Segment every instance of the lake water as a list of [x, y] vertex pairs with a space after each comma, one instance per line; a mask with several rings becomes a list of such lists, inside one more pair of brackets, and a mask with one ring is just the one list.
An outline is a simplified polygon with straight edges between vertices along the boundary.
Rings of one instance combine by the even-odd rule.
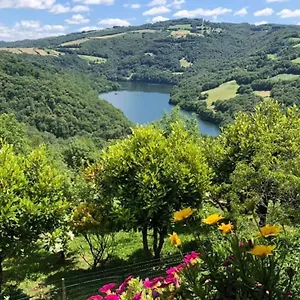
[[[122, 110], [127, 118], [133, 122], [140, 125], [149, 123], [153, 121], [158, 120], [162, 117], [163, 113], [171, 111], [174, 106], [169, 104], [170, 94], [172, 87], [168, 85], [140, 83], [132, 82], [121, 82], [121, 90], [114, 92], [102, 93], [99, 97], [106, 100], [116, 107]], [[214, 124], [202, 120], [198, 118], [199, 128], [201, 133], [212, 136], [217, 136], [220, 132], [219, 128]], [[182, 111], [187, 116], [191, 117], [193, 113]]]

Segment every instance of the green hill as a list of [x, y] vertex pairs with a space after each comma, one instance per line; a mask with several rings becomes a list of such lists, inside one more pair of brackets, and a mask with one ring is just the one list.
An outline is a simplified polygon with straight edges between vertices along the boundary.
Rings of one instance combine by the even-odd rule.
[[[204, 119], [217, 123], [225, 122], [234, 117], [229, 111], [236, 111], [236, 107], [226, 111], [218, 111], [216, 107], [211, 106], [211, 101], [205, 99], [203, 92], [217, 88], [223, 84], [235, 80], [241, 91], [269, 91], [272, 98], [272, 90], [288, 77], [293, 77], [297, 81], [296, 75], [300, 75], [300, 65], [294, 62], [300, 57], [300, 49], [294, 46], [298, 43], [300, 35], [300, 26], [293, 26], [270, 24], [259, 26], [246, 24], [213, 23], [200, 19], [180, 19], [139, 26], [123, 27], [115, 27], [110, 29], [69, 34], [64, 36], [47, 38], [39, 40], [8, 43], [0, 43], [2, 50], [8, 47], [13, 53], [20, 49], [35, 49], [44, 50], [48, 55], [17, 54], [24, 56], [27, 60], [38, 61], [42, 64], [50, 64], [60, 68], [76, 70], [94, 77], [103, 76], [110, 80], [123, 80], [142, 81], [154, 83], [166, 83], [175, 85], [171, 97], [171, 103], [180, 105], [184, 108], [198, 113]], [[243, 103], [247, 103], [247, 95], [239, 92], [239, 96], [232, 93], [232, 97], [244, 98]], [[300, 103], [300, 91], [292, 97]], [[229, 95], [220, 93], [220, 100], [227, 99]], [[243, 110], [249, 110], [248, 104]]]

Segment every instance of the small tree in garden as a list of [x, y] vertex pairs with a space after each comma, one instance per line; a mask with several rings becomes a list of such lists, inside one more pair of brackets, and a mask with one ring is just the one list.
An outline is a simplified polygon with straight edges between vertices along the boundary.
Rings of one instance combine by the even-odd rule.
[[202, 151], [193, 135], [186, 130], [183, 123], [179, 120], [172, 123], [166, 132], [160, 128], [149, 126], [139, 127], [134, 130], [131, 136], [109, 147], [104, 153], [100, 162], [101, 166], [95, 175], [95, 183], [105, 197], [113, 199], [115, 204], [119, 206], [126, 228], [142, 231], [143, 238], [143, 245], [145, 252], [149, 252], [148, 239], [148, 230], [153, 230], [153, 250], [155, 257], [159, 257], [161, 252], [172, 212], [185, 205], [196, 207], [201, 207], [203, 197], [209, 186], [211, 173]]
[[0, 222], [0, 287], [3, 280], [2, 264], [5, 258], [16, 253], [24, 248], [30, 243], [36, 240], [42, 233], [51, 232], [59, 226], [60, 222], [65, 216], [68, 205], [68, 181], [66, 176], [61, 174], [46, 157], [46, 152], [44, 148], [40, 148], [31, 152], [26, 156], [14, 153], [12, 146], [5, 144], [0, 149]]
[[113, 253], [115, 244], [114, 237], [115, 233], [114, 229], [114, 225], [111, 221], [108, 210], [102, 206], [91, 203], [86, 203], [86, 202], [78, 205], [75, 210], [73, 216], [73, 225], [74, 231], [78, 234], [83, 237], [88, 246], [89, 251], [93, 259], [93, 263], [91, 265], [84, 255], [84, 249], [82, 249], [84, 259], [91, 267], [95, 268], [100, 265], [104, 265], [106, 261], [110, 258]]
[[256, 203], [261, 225], [265, 225], [269, 202], [277, 202], [299, 208], [300, 174], [299, 170], [300, 154], [300, 115], [298, 107], [284, 108], [274, 101], [269, 100], [257, 106], [253, 114], [240, 113], [234, 123], [223, 130], [222, 134], [218, 139], [207, 141], [206, 146], [206, 155], [215, 175], [213, 181], [215, 188], [212, 196], [216, 202], [231, 211], [234, 204], [239, 202], [243, 203], [251, 201]]

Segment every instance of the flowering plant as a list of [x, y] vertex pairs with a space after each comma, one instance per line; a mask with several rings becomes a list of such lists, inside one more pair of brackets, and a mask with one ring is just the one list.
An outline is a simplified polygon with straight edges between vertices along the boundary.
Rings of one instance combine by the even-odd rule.
[[[109, 284], [102, 287], [99, 291], [102, 295], [92, 296], [89, 300], [111, 299], [116, 300], [179, 299], [284, 299], [291, 299], [295, 296], [293, 288], [295, 275], [295, 270], [285, 264], [288, 251], [288, 242], [281, 235], [281, 227], [268, 224], [258, 229], [253, 238], [247, 240], [239, 237], [237, 228], [222, 215], [213, 214], [203, 219], [202, 223], [207, 227], [210, 236], [217, 234], [218, 239], [211, 239], [201, 240], [197, 232], [193, 232], [198, 245], [198, 252], [193, 251], [183, 256], [182, 263], [167, 270], [165, 276], [142, 280], [129, 276], [117, 289], [116, 284]], [[185, 221], [189, 224], [189, 219], [194, 212], [190, 208], [174, 213], [174, 222]], [[170, 242], [181, 252], [181, 240], [177, 233], [173, 232], [170, 236]], [[188, 224], [192, 231], [194, 227]]]

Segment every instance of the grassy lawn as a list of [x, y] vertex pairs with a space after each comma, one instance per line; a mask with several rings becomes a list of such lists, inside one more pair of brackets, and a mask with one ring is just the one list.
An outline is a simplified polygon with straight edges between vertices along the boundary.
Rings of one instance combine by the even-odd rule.
[[107, 59], [105, 58], [98, 57], [85, 55], [77, 55], [81, 58], [90, 62], [99, 63], [105, 63]]
[[267, 54], [267, 58], [270, 60], [277, 60], [278, 58], [276, 54]]
[[300, 75], [288, 74], [281, 74], [277, 75], [269, 79], [269, 80], [274, 82], [281, 81], [293, 81], [298, 79]]
[[191, 24], [180, 24], [176, 25], [173, 25], [168, 27], [168, 29], [173, 30], [188, 30], [192, 28]]
[[[61, 263], [58, 257], [39, 247], [34, 246], [28, 251], [28, 255], [8, 260], [4, 263], [4, 275], [7, 288], [9, 285], [14, 295], [10, 300], [19, 299], [26, 296], [37, 297], [33, 299], [44, 299], [44, 295], [51, 290], [51, 295], [58, 289], [58, 295], [52, 299], [62, 299], [57, 296], [59, 296], [61, 285], [61, 279], [65, 278], [67, 287], [70, 286], [67, 290], [67, 299], [80, 299], [84, 300], [93, 293], [96, 293], [101, 285], [108, 282], [110, 277], [114, 277], [116, 281], [124, 275], [131, 272], [144, 277], [151, 276], [156, 272], [162, 272], [161, 263], [145, 256], [142, 247], [142, 241], [141, 234], [136, 232], [119, 232], [116, 236], [116, 246], [112, 257], [105, 267], [92, 270], [86, 261], [92, 263], [92, 258], [88, 250], [88, 245], [84, 242], [83, 238], [75, 238], [70, 244], [70, 252], [65, 263]], [[178, 250], [170, 244], [169, 238], [166, 238], [165, 244], [163, 250], [163, 256], [167, 258], [178, 254]], [[190, 242], [193, 236], [185, 234], [181, 236], [183, 244], [182, 250], [185, 252], [191, 250]], [[170, 266], [176, 263], [172, 258], [169, 262]]]
[[300, 64], [300, 57], [299, 57], [295, 59], [290, 62], [297, 64]]
[[289, 38], [289, 42], [294, 43], [299, 43], [300, 42], [300, 38], [298, 37], [292, 37], [294, 38]]
[[266, 98], [270, 97], [271, 92], [269, 91], [254, 91], [254, 95], [255, 94], [258, 96], [262, 96], [260, 97]]
[[191, 66], [192, 64], [192, 63], [188, 61], [184, 58], [183, 57], [180, 61], [180, 66], [184, 68], [187, 68]]
[[217, 101], [218, 100], [225, 100], [230, 99], [236, 96], [239, 86], [236, 82], [235, 80], [233, 81], [227, 82], [223, 84], [216, 88], [204, 92], [202, 93], [206, 93], [209, 95], [207, 100], [206, 100], [208, 108], [213, 108], [213, 102]]

